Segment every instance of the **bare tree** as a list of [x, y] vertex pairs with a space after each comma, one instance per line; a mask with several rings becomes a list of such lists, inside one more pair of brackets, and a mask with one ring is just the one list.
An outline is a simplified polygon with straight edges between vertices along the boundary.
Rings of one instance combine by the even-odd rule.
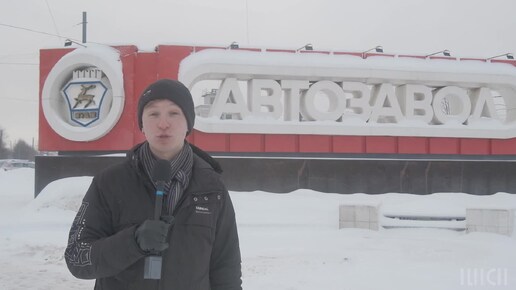
[[15, 145], [13, 148], [12, 156], [16, 159], [23, 159], [27, 160], [34, 161], [36, 154], [37, 156], [37, 151], [24, 141], [23, 140], [19, 140]]
[[5, 136], [4, 131], [1, 127], [0, 130], [0, 159], [5, 159], [9, 158], [11, 154], [10, 150], [6, 147], [4, 142]]

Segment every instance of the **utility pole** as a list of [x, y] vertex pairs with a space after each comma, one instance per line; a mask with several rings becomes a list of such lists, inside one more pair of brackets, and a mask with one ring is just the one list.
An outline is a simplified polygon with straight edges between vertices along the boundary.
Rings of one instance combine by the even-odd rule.
[[86, 34], [87, 36], [87, 12], [83, 12], [82, 15], [83, 20], [82, 21], [82, 43], [86, 43], [87, 41]]

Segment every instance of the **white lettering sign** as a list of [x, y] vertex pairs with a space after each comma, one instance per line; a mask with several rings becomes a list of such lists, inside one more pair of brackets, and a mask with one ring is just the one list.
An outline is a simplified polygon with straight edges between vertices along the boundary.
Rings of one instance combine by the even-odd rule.
[[[180, 65], [179, 79], [193, 90], [200, 80], [216, 81], [217, 85], [210, 88], [217, 91], [207, 116], [197, 116], [196, 129], [207, 132], [348, 135], [363, 135], [496, 138], [516, 138], [516, 111], [506, 110], [507, 106], [516, 105], [516, 68], [510, 65], [478, 62], [381, 57], [364, 59], [354, 56], [220, 50], [205, 50], [187, 57]], [[230, 123], [222, 116], [232, 115]]]
[[[408, 85], [394, 86], [390, 84], [375, 85], [372, 90], [362, 83], [347, 82], [341, 83], [326, 81], [318, 81], [311, 85], [305, 81], [299, 81], [251, 80], [247, 81], [248, 91], [247, 104], [243, 96], [238, 80], [229, 77], [222, 82], [210, 111], [209, 117], [221, 118], [225, 114], [238, 114], [237, 120], [244, 120], [248, 117], [258, 118], [265, 116], [275, 120], [300, 122], [309, 121], [325, 121], [344, 122], [352, 116], [358, 116], [361, 120], [371, 123], [398, 123], [404, 120], [421, 121], [429, 125], [450, 123], [465, 124], [469, 120], [479, 120], [483, 118], [498, 120], [500, 119], [494, 107], [494, 98], [488, 88], [482, 88], [471, 90], [470, 96], [465, 89], [451, 86], [433, 90], [423, 85]], [[328, 110], [322, 111], [316, 107], [317, 100], [327, 98], [329, 103]], [[345, 94], [351, 92], [351, 97]]]

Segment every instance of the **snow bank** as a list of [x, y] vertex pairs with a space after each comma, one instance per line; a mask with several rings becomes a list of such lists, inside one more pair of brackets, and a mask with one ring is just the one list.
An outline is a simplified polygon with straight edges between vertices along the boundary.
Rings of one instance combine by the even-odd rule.
[[[375, 231], [356, 229], [338, 229], [339, 204], [377, 204], [384, 212], [419, 214], [463, 213], [464, 208], [474, 205], [516, 207], [516, 195], [501, 193], [490, 196], [473, 196], [462, 193], [442, 193], [423, 196], [394, 193], [378, 195], [354, 194], [346, 195], [322, 193], [309, 190], [299, 190], [286, 194], [276, 194], [258, 191], [252, 192], [231, 192], [237, 218], [241, 247], [244, 290], [261, 289], [276, 290], [295, 289], [299, 290], [384, 289], [410, 290], [461, 289], [467, 287], [466, 283], [474, 269], [481, 270], [502, 269], [503, 284], [474, 286], [478, 289], [516, 289], [516, 234], [511, 237], [486, 233], [469, 233], [438, 229], [394, 229]], [[34, 169], [21, 169], [0, 173], [0, 273], [0, 289], [93, 289], [93, 280], [77, 280], [69, 274], [63, 259], [69, 228], [82, 199], [91, 181], [91, 177], [78, 177], [62, 179], [49, 184], [36, 199], [32, 198]]]

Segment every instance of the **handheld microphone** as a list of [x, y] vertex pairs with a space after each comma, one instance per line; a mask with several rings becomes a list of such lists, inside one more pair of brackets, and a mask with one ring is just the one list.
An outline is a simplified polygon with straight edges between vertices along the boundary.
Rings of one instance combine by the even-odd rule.
[[[170, 179], [171, 171], [171, 167], [170, 162], [165, 160], [159, 159], [153, 168], [152, 177], [153, 182], [156, 184], [156, 196], [154, 214], [154, 219], [159, 220], [161, 216], [163, 199], [166, 181], [167, 183]], [[145, 258], [144, 271], [144, 279], [161, 279], [162, 257], [157, 255], [152, 256], [148, 256]]]
[[161, 216], [163, 198], [165, 187], [166, 182], [170, 180], [171, 173], [172, 175], [170, 162], [165, 160], [159, 159], [155, 165], [152, 174], [152, 178], [156, 185], [156, 199], [154, 215], [154, 220], [159, 220]]

